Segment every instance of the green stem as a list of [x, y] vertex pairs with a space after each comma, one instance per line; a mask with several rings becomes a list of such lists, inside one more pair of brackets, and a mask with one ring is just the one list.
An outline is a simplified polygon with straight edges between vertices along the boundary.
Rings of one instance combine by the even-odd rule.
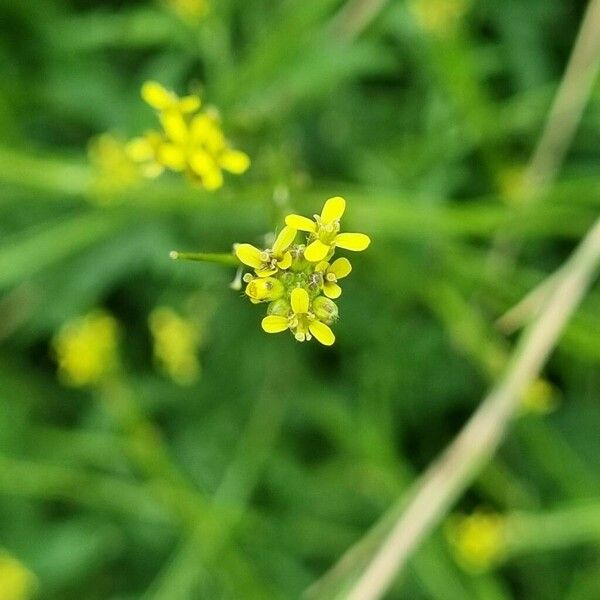
[[226, 253], [204, 253], [182, 252], [172, 250], [169, 255], [172, 260], [183, 260], [214, 263], [226, 266], [232, 266], [236, 267], [241, 264], [235, 255]]

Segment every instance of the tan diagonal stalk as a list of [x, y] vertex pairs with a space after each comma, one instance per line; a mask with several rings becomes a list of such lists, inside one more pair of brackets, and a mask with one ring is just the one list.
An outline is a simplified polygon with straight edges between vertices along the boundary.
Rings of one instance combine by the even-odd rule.
[[559, 338], [561, 332], [578, 305], [589, 286], [600, 262], [600, 218], [565, 265], [560, 288], [555, 289], [536, 319], [524, 333], [499, 385], [492, 389], [479, 408], [438, 461], [425, 474], [417, 484], [405, 509], [347, 596], [347, 600], [373, 600], [381, 597], [418, 545], [443, 516], [449, 507], [471, 482], [478, 469], [494, 452], [519, 404], [521, 395], [529, 383], [535, 379]]

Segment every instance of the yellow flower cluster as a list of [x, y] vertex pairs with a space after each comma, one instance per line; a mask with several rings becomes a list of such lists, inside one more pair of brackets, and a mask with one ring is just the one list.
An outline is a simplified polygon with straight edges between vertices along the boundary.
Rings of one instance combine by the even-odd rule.
[[196, 381], [200, 373], [200, 365], [197, 354], [200, 341], [200, 333], [195, 323], [179, 315], [169, 307], [158, 307], [151, 312], [149, 319], [149, 324], [153, 339], [153, 350], [156, 363], [162, 371], [180, 385], [190, 385]]
[[88, 150], [88, 156], [93, 169], [90, 191], [92, 198], [100, 203], [105, 203], [111, 200], [114, 196], [139, 182], [140, 178], [140, 169], [127, 153], [125, 142], [111, 134], [105, 133], [91, 140]]
[[0, 550], [0, 600], [27, 600], [33, 596], [37, 586], [37, 577], [19, 561], [6, 552]]
[[141, 91], [142, 98], [156, 111], [163, 130], [147, 132], [144, 136], [131, 140], [127, 147], [128, 154], [135, 161], [143, 165], [144, 174], [149, 177], [155, 177], [161, 174], [165, 169], [185, 173], [193, 183], [203, 186], [206, 190], [213, 191], [223, 186], [223, 170], [238, 175], [242, 174], [250, 167], [250, 158], [244, 153], [232, 148], [226, 139], [221, 128], [218, 115], [213, 111], [200, 111], [201, 103], [199, 96], [191, 95], [180, 98], [156, 82], [150, 81], [144, 84]]
[[451, 545], [453, 549], [458, 563], [466, 570], [476, 573], [483, 572], [493, 567], [499, 560], [504, 550], [505, 542], [505, 531], [504, 520], [499, 514], [477, 511], [470, 515], [462, 515], [453, 517], [449, 522], [446, 532]]
[[110, 314], [97, 310], [69, 321], [63, 325], [54, 338], [53, 344], [58, 364], [58, 371], [59, 377], [64, 384], [75, 387], [90, 385], [100, 382], [103, 378], [113, 370], [117, 362], [118, 330], [117, 322]]
[[[290, 330], [298, 342], [309, 341], [313, 337], [326, 346], [334, 344], [335, 338], [330, 326], [338, 317], [338, 307], [332, 300], [339, 297], [343, 291], [337, 282], [347, 276], [352, 268], [347, 258], [332, 259], [336, 248], [357, 251], [365, 250], [370, 244], [369, 236], [361, 233], [340, 233], [340, 220], [346, 208], [346, 201], [340, 196], [327, 199], [320, 215], [314, 215], [314, 220], [293, 213], [285, 218], [285, 225], [270, 248], [262, 250], [249, 244], [238, 244], [235, 248], [236, 255], [241, 262], [254, 270], [254, 275], [248, 272], [243, 278], [247, 284], [245, 292], [253, 303], [268, 303], [267, 314], [262, 321], [262, 328], [268, 333], [276, 333]], [[295, 243], [299, 232], [306, 232], [305, 243]]]

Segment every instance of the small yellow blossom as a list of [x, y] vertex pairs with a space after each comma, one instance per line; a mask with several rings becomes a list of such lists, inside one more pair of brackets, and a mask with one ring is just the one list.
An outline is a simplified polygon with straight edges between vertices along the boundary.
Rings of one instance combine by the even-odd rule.
[[528, 413], [547, 414], [555, 410], [558, 406], [557, 391], [546, 379], [538, 378], [531, 383], [526, 389], [521, 398], [521, 407], [522, 411]]
[[320, 262], [330, 257], [336, 247], [353, 251], [363, 251], [369, 246], [370, 240], [367, 235], [360, 233], [340, 233], [340, 219], [345, 211], [346, 203], [344, 198], [338, 196], [327, 199], [320, 215], [314, 215], [314, 221], [305, 217], [293, 214], [286, 217], [285, 221], [287, 225], [296, 229], [310, 233], [307, 247], [304, 252], [304, 258], [311, 262]]
[[199, 328], [192, 320], [182, 317], [169, 307], [159, 307], [153, 310], [149, 318], [150, 329], [153, 337], [153, 350], [155, 359], [158, 366], [163, 372], [180, 385], [191, 385], [197, 380], [200, 374], [201, 368], [198, 356], [198, 351], [201, 340]]
[[128, 156], [136, 163], [140, 164], [143, 175], [148, 178], [155, 178], [159, 176], [164, 172], [165, 168], [160, 159], [160, 153], [164, 138], [159, 132], [149, 131], [142, 136], [134, 139], [127, 144], [126, 149]]
[[240, 244], [236, 245], [235, 250], [236, 255], [242, 263], [255, 269], [256, 274], [260, 277], [269, 277], [277, 272], [279, 269], [284, 270], [288, 269], [292, 263], [292, 256], [289, 248], [295, 239], [297, 232], [294, 228], [287, 226], [282, 229], [273, 244], [272, 248], [263, 251], [250, 244]]
[[166, 5], [183, 20], [191, 23], [195, 23], [203, 19], [209, 11], [209, 4], [207, 0], [165, 0]]
[[113, 135], [106, 133], [92, 139], [88, 149], [88, 155], [93, 171], [90, 191], [93, 199], [103, 203], [110, 201], [113, 197], [138, 183], [141, 175], [139, 167], [128, 154], [126, 144], [121, 140]]
[[249, 279], [245, 292], [253, 303], [267, 302], [271, 302], [282, 297], [284, 293], [284, 287], [280, 280], [271, 277], [263, 277], [265, 278]]
[[238, 175], [242, 174], [250, 167], [250, 159], [246, 154], [231, 147], [220, 126], [218, 114], [214, 111], [198, 112], [201, 105], [200, 98], [194, 95], [181, 98], [154, 82], [146, 82], [142, 88], [142, 98], [158, 112], [158, 117], [162, 127], [162, 132], [151, 131], [129, 143], [128, 150], [132, 159], [146, 165], [146, 175], [157, 176], [166, 168], [176, 172], [184, 172], [192, 182], [200, 185], [211, 192], [223, 186], [223, 170]]
[[337, 281], [346, 277], [350, 274], [352, 267], [348, 259], [343, 257], [336, 260], [330, 264], [324, 260], [315, 267], [315, 272], [322, 274], [323, 278], [322, 288], [325, 295], [329, 298], [336, 299], [342, 294], [342, 290]]
[[37, 586], [37, 577], [19, 561], [4, 551], [0, 551], [0, 600], [27, 600], [33, 596]]
[[141, 88], [141, 95], [144, 101], [157, 111], [168, 113], [180, 114], [190, 114], [196, 112], [201, 106], [201, 99], [196, 95], [189, 95], [181, 98], [172, 91], [168, 90], [158, 83], [153, 81], [146, 81]]
[[290, 297], [290, 310], [287, 316], [271, 314], [265, 317], [262, 321], [262, 328], [268, 333], [277, 333], [290, 329], [294, 335], [295, 339], [300, 342], [309, 341], [313, 335], [318, 341], [324, 345], [329, 346], [333, 344], [335, 340], [335, 336], [329, 326], [316, 318], [315, 314], [311, 311], [310, 300], [308, 293], [304, 288], [296, 288], [292, 290]]
[[67, 322], [63, 325], [54, 338], [53, 344], [58, 364], [58, 376], [64, 384], [75, 387], [90, 385], [98, 383], [115, 368], [118, 357], [117, 349], [118, 343], [118, 326], [116, 320], [110, 315], [102, 311], [97, 310]]
[[[272, 248], [262, 250], [250, 244], [235, 244], [235, 253], [240, 262], [254, 270], [254, 274], [246, 273], [242, 279], [246, 284], [245, 294], [253, 304], [267, 303], [267, 314], [262, 321], [262, 329], [268, 333], [277, 333], [290, 330], [298, 342], [310, 341], [313, 337], [323, 345], [330, 346], [335, 342], [335, 336], [330, 327], [339, 318], [338, 306], [332, 301], [342, 294], [339, 281], [351, 274], [352, 268], [349, 260], [344, 257], [332, 260], [335, 249], [342, 248], [357, 251], [366, 249], [370, 243], [369, 237], [361, 233], [339, 233], [339, 221], [345, 209], [345, 200], [339, 196], [327, 200], [320, 215], [316, 215], [314, 221], [299, 215], [287, 215], [286, 225], [275, 239]], [[296, 241], [299, 232], [308, 232], [304, 240]]]
[[448, 539], [455, 553], [456, 558], [460, 565], [466, 570], [476, 573], [483, 572], [493, 567], [500, 559], [504, 550], [505, 542], [505, 521], [499, 514], [477, 511], [472, 514], [456, 516], [449, 521], [446, 531]]
[[462, 18], [469, 8], [470, 0], [410, 0], [409, 7], [415, 18], [424, 31], [441, 38], [449, 37], [454, 31]]

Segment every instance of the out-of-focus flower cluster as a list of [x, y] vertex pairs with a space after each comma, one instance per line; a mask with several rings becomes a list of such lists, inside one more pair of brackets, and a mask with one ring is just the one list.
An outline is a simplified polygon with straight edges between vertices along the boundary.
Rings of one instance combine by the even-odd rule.
[[500, 514], [479, 510], [469, 515], [456, 515], [449, 520], [446, 530], [447, 537], [454, 551], [457, 561], [465, 570], [475, 573], [483, 572], [493, 567], [502, 556], [505, 546], [505, 520]]
[[0, 551], [0, 600], [27, 600], [33, 596], [37, 587], [37, 578], [30, 570], [14, 557], [4, 551]]
[[156, 82], [150, 81], [144, 84], [141, 91], [142, 97], [157, 113], [161, 126], [161, 131], [148, 131], [144, 136], [133, 139], [127, 144], [127, 152], [130, 158], [141, 165], [144, 175], [148, 177], [157, 177], [166, 169], [183, 173], [194, 183], [200, 185], [211, 192], [223, 186], [223, 170], [238, 175], [242, 174], [250, 167], [250, 160], [247, 154], [232, 148], [222, 131], [218, 114], [215, 110], [201, 110], [201, 101], [198, 95], [189, 95], [181, 98]]
[[191, 385], [199, 378], [201, 367], [198, 357], [198, 348], [201, 341], [199, 326], [191, 320], [181, 316], [170, 307], [157, 307], [150, 313], [149, 324], [153, 339], [153, 351], [155, 360], [159, 369], [180, 385]]
[[53, 345], [58, 365], [58, 374], [61, 381], [67, 386], [79, 387], [96, 384], [115, 369], [118, 361], [118, 325], [114, 317], [100, 310], [96, 310], [80, 317], [75, 318], [65, 323], [54, 337]]
[[[243, 279], [246, 283], [245, 293], [253, 303], [267, 303], [267, 314], [262, 321], [262, 328], [268, 333], [276, 333], [290, 330], [298, 342], [308, 341], [315, 337], [320, 343], [330, 346], [336, 339], [330, 326], [338, 319], [338, 308], [333, 300], [338, 298], [342, 292], [339, 281], [348, 275], [352, 268], [348, 259], [344, 257], [332, 260], [337, 248], [360, 252], [370, 245], [370, 237], [361, 233], [340, 233], [340, 220], [346, 208], [346, 201], [338, 196], [327, 200], [320, 215], [314, 215], [313, 219], [293, 214], [287, 216], [283, 227], [271, 247], [263, 250], [247, 243], [235, 245], [235, 253], [240, 261], [254, 270], [254, 274], [247, 272]], [[306, 237], [297, 243], [299, 231]]]

